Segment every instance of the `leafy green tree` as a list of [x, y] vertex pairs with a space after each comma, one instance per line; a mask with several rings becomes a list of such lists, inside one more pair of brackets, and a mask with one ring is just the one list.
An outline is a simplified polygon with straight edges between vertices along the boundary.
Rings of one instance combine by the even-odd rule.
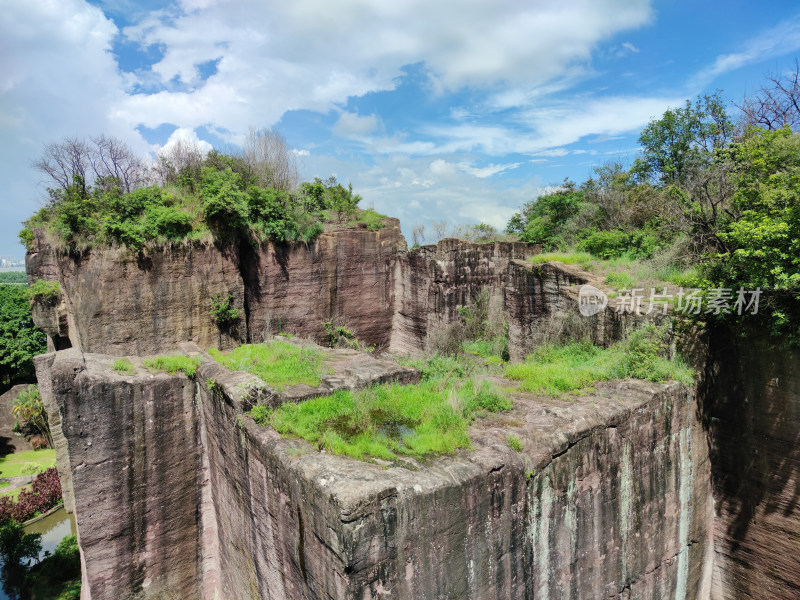
[[653, 180], [664, 185], [683, 182], [691, 171], [702, 168], [711, 162], [715, 151], [726, 146], [729, 142], [735, 128], [727, 113], [719, 92], [714, 94], [701, 96], [693, 103], [687, 100], [683, 108], [669, 109], [658, 119], [652, 120], [640, 135], [639, 140], [643, 150], [642, 157], [636, 160], [632, 169], [642, 180]]
[[524, 241], [541, 244], [545, 250], [553, 249], [559, 246], [562, 241], [560, 237], [569, 221], [579, 213], [585, 206], [585, 200], [583, 192], [576, 189], [574, 183], [566, 180], [561, 189], [553, 193], [542, 196], [525, 204], [521, 211], [512, 216], [507, 226], [507, 232], [519, 235], [520, 239]]
[[711, 280], [726, 287], [752, 289], [759, 287], [764, 291], [760, 310], [770, 319], [770, 325], [775, 333], [788, 333], [794, 343], [800, 343], [800, 134], [794, 134], [787, 128], [771, 131], [750, 129], [741, 142], [732, 145], [725, 155], [732, 167], [731, 177], [734, 187], [732, 205], [737, 214], [718, 235], [726, 243], [726, 251], [715, 255], [707, 268]]
[[29, 382], [35, 380], [35, 375], [32, 358], [36, 355], [46, 352], [46, 335], [34, 326], [32, 318], [29, 298], [26, 288], [19, 286], [2, 286], [0, 288], [0, 388], [20, 382]]
[[20, 420], [22, 425], [29, 425], [41, 434], [47, 441], [50, 447], [53, 447], [53, 442], [50, 431], [47, 414], [37, 385], [30, 385], [17, 396], [12, 411], [15, 417]]

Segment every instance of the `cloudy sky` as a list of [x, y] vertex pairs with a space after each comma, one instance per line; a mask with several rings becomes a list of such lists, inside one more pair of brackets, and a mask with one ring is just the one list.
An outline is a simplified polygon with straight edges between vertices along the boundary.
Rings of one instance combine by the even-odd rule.
[[41, 206], [45, 185], [30, 165], [48, 141], [105, 133], [122, 138], [144, 156], [175, 139], [195, 139], [220, 148], [236, 146], [250, 126], [278, 128], [298, 155], [304, 179], [335, 174], [364, 197], [364, 204], [399, 218], [407, 235], [414, 224], [446, 219], [450, 224], [486, 222], [502, 228], [512, 213], [541, 189], [570, 177], [580, 183], [598, 166], [615, 159], [628, 163], [635, 157], [639, 130], [652, 118], [696, 95], [720, 89], [728, 100], [739, 101], [762, 83], [764, 75], [790, 68], [800, 53], [800, 8], [795, 1], [761, 0], [490, 0], [181, 0], [174, 2], [119, 0], [5, 0], [0, 15], [0, 179], [0, 255], [23, 255], [16, 236], [20, 222]]

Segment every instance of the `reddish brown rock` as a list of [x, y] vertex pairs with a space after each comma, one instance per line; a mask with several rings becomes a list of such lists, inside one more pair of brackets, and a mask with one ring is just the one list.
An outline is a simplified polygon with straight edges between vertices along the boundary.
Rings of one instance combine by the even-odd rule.
[[[45, 356], [37, 363], [63, 419], [62, 431], [69, 459], [84, 566], [86, 599], [170, 597], [237, 600], [247, 598], [599, 598], [702, 597], [710, 535], [707, 447], [701, 429], [693, 425], [697, 405], [684, 386], [625, 381], [599, 385], [596, 394], [568, 401], [519, 397], [514, 411], [476, 424], [471, 431], [475, 449], [408, 468], [371, 464], [321, 453], [301, 440], [289, 440], [241, 415], [258, 380], [244, 373], [230, 373], [212, 361], [201, 365], [194, 383], [183, 376], [151, 375], [142, 369], [134, 376], [121, 376], [111, 369], [112, 358], [67, 351]], [[509, 449], [507, 434], [514, 433], [524, 442], [522, 453]]]

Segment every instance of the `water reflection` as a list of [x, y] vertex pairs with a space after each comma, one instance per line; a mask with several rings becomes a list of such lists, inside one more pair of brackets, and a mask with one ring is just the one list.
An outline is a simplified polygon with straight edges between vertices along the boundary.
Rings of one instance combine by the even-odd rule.
[[[42, 551], [39, 556], [40, 561], [45, 557], [45, 552], [53, 553], [58, 545], [64, 537], [76, 534], [76, 528], [74, 515], [67, 513], [62, 507], [60, 509], [38, 521], [30, 525], [25, 527], [25, 533], [42, 533]], [[5, 592], [0, 585], [0, 600], [13, 600]], [[2, 569], [2, 563], [0, 563], [0, 569]]]

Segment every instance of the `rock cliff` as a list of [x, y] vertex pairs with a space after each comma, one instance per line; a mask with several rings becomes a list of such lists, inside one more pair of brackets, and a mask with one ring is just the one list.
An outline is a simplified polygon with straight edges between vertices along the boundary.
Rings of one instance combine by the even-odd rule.
[[746, 330], [747, 336], [721, 326], [712, 326], [707, 333], [706, 363], [699, 386], [703, 424], [708, 434], [716, 511], [715, 538], [714, 600], [764, 598], [788, 600], [800, 597], [800, 447], [800, 352], [776, 346], [778, 341], [752, 329]]
[[[695, 426], [696, 406], [693, 394], [683, 386], [624, 381], [599, 385], [597, 392], [574, 401], [543, 400], [519, 395], [513, 412], [475, 424], [471, 433], [475, 449], [409, 468], [371, 464], [320, 453], [301, 440], [286, 440], [243, 415], [256, 380], [250, 375], [229, 372], [208, 359], [193, 381], [182, 375], [119, 375], [111, 369], [112, 358], [69, 350], [42, 356], [37, 364], [41, 378], [50, 382], [45, 400], [62, 414], [62, 431], [69, 458], [85, 570], [86, 598], [254, 599], [259, 598], [631, 598], [700, 597], [708, 580], [706, 554], [711, 550], [707, 447], [700, 428]], [[523, 440], [523, 452], [512, 451], [505, 440], [510, 431]]]

